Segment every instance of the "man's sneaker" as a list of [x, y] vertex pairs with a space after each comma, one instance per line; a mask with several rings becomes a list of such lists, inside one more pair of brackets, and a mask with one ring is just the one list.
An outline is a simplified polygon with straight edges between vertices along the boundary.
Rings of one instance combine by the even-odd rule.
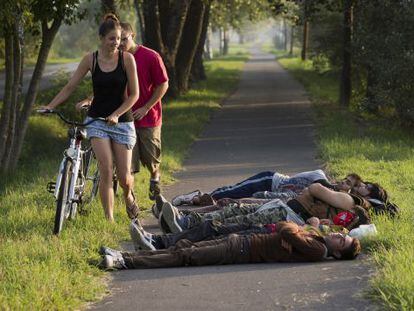
[[122, 256], [121, 252], [110, 248], [109, 247], [101, 246], [100, 251], [99, 249], [99, 254], [102, 255], [109, 255], [115, 257], [117, 257]]
[[153, 201], [157, 198], [155, 197], [161, 194], [161, 192], [160, 181], [158, 180], [150, 179], [149, 192], [149, 199]]
[[173, 232], [170, 229], [163, 216], [163, 214], [162, 209], [159, 215], [158, 221], [159, 227], [164, 234], [167, 234]]
[[125, 262], [122, 256], [118, 257], [116, 257], [109, 255], [104, 255], [103, 259], [101, 263], [101, 267], [108, 270], [113, 269], [127, 269], [127, 267], [125, 264]]
[[144, 250], [156, 250], [156, 248], [152, 243], [152, 234], [144, 231], [142, 227], [139, 227], [133, 220], [130, 225], [130, 233], [132, 240], [134, 244], [135, 250], [143, 249]]
[[183, 215], [178, 211], [178, 209], [168, 202], [166, 202], [165, 204], [164, 202], [162, 209], [163, 217], [168, 226], [173, 233], [175, 233], [182, 232], [185, 227], [185, 219]]
[[158, 219], [159, 217], [159, 215], [162, 209], [162, 205], [166, 202], [169, 202], [160, 194], [155, 197], [155, 202], [152, 206], [151, 210], [154, 217]]
[[171, 202], [174, 206], [178, 206], [186, 204], [190, 205], [192, 204], [192, 200], [195, 196], [199, 196], [201, 195], [201, 191], [199, 190], [195, 190], [195, 191], [185, 194], [179, 195], [173, 198]]

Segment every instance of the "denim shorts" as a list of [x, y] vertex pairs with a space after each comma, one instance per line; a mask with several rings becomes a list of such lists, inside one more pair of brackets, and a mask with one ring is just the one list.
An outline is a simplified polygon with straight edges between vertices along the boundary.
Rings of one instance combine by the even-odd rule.
[[[110, 139], [119, 144], [126, 145], [128, 150], [132, 150], [136, 142], [136, 134], [135, 129], [134, 122], [120, 122], [114, 125], [109, 125], [103, 121], [97, 120], [86, 127], [87, 132], [87, 136], [89, 139], [93, 137], [99, 138]], [[85, 120], [85, 123], [93, 119], [88, 116]]]

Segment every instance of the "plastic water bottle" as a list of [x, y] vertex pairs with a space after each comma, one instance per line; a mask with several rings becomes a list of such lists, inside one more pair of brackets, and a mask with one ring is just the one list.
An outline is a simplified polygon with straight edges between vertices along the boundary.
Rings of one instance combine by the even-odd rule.
[[375, 224], [370, 224], [368, 225], [361, 225], [357, 228], [352, 229], [349, 233], [349, 236], [354, 237], [359, 239], [370, 236], [374, 236], [377, 234], [377, 230]]

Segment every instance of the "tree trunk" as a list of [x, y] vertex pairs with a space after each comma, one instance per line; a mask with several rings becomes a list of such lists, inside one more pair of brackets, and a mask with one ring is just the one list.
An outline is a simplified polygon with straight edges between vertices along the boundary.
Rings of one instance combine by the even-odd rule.
[[294, 25], [291, 26], [290, 35], [290, 44], [289, 55], [293, 55], [294, 38]]
[[309, 36], [309, 23], [306, 19], [304, 22], [303, 29], [303, 38], [302, 45], [301, 58], [303, 61], [307, 59], [307, 55]]
[[353, 15], [353, 5], [352, 0], [344, 0], [344, 11], [343, 46], [343, 60], [341, 77], [340, 86], [340, 104], [347, 107], [350, 103], [352, 88], [352, 78], [351, 80], [352, 72], [352, 37]]
[[223, 55], [227, 55], [229, 50], [229, 36], [228, 31], [225, 27], [223, 30]]
[[115, 0], [101, 0], [101, 8], [103, 15], [107, 13], [114, 13], [116, 16], [117, 14], [117, 10]]
[[145, 41], [145, 28], [143, 11], [139, 0], [134, 0], [134, 5], [138, 19], [138, 23], [136, 31], [137, 35], [136, 41], [139, 43], [144, 43]]
[[10, 118], [11, 106], [12, 90], [14, 77], [13, 65], [14, 61], [13, 52], [13, 36], [11, 28], [4, 24], [5, 55], [5, 82], [3, 104], [0, 122], [0, 167], [3, 172], [6, 169], [1, 166], [1, 161], [6, 151]]
[[55, 19], [49, 29], [45, 20], [41, 21], [42, 29], [42, 41], [37, 60], [29, 86], [25, 99], [23, 107], [18, 119], [19, 127], [17, 127], [16, 138], [13, 143], [12, 150], [13, 157], [10, 163], [10, 169], [13, 170], [17, 165], [18, 160], [20, 156], [24, 138], [25, 136], [28, 125], [29, 117], [37, 95], [39, 85], [53, 41], [61, 24], [62, 20]]
[[175, 97], [179, 94], [176, 78], [176, 68], [175, 63], [178, 50], [181, 40], [183, 30], [191, 0], [175, 0], [171, 1], [167, 0], [160, 0], [156, 1], [150, 0], [144, 0], [143, 5], [143, 9], [145, 24], [145, 44], [150, 47], [158, 51], [162, 57], [169, 75], [169, 85], [168, 95]]
[[194, 81], [205, 80], [206, 78], [205, 70], [203, 62], [204, 46], [205, 46], [208, 30], [210, 11], [210, 1], [208, 1], [205, 6], [205, 7], [201, 32], [194, 58], [191, 68], [191, 80]]
[[21, 19], [22, 15], [18, 13], [14, 21], [13, 30], [13, 81], [12, 94], [10, 104], [10, 109], [8, 131], [8, 135], [7, 140], [5, 145], [10, 147], [6, 148], [1, 161], [1, 166], [4, 171], [8, 169], [12, 158], [13, 152], [12, 154], [13, 148], [12, 147], [16, 139], [16, 128], [18, 124], [16, 124], [17, 117], [19, 104], [21, 97], [22, 85], [20, 84], [22, 80], [22, 61], [23, 63], [22, 54], [22, 36], [23, 28]]
[[[211, 30], [207, 25], [207, 31], [204, 50], [203, 56], [204, 54], [204, 59], [210, 60], [214, 57], [213, 56], [211, 45]], [[211, 13], [209, 12], [208, 12], [209, 15]], [[210, 11], [210, 9], [208, 10]]]
[[283, 24], [284, 40], [284, 50], [287, 51], [288, 49], [288, 31], [286, 19], [283, 19]]
[[219, 44], [219, 55], [223, 55], [223, 32], [221, 27], [218, 28]]
[[198, 46], [203, 28], [204, 15], [206, 6], [205, 2], [202, 0], [192, 0], [184, 27], [180, 45], [177, 55], [176, 63], [177, 85], [179, 93], [182, 93], [188, 90], [188, 85], [191, 69]]

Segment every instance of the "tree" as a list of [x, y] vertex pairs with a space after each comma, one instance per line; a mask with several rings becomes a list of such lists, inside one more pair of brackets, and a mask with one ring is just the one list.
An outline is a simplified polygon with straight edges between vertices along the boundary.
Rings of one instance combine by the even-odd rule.
[[[6, 0], [5, 9], [0, 16], [7, 43], [5, 48], [6, 60], [5, 68], [6, 78], [5, 94], [0, 123], [0, 171], [11, 171], [16, 168], [21, 152], [24, 139], [27, 130], [29, 117], [37, 95], [39, 85], [52, 43], [62, 22], [70, 24], [84, 16], [85, 12], [78, 10], [79, 0], [57, 0], [46, 2], [41, 0], [29, 1], [22, 0], [18, 1]], [[35, 34], [40, 32], [41, 42], [36, 63], [25, 99], [21, 100], [23, 57], [24, 34], [25, 30], [30, 30]]]
[[343, 57], [341, 77], [340, 84], [340, 104], [344, 106], [349, 106], [350, 101], [351, 97], [352, 87], [351, 80], [352, 82], [352, 74], [351, 70], [352, 66], [352, 39], [353, 17], [353, 0], [344, 0], [343, 9], [344, 20], [343, 23]]

